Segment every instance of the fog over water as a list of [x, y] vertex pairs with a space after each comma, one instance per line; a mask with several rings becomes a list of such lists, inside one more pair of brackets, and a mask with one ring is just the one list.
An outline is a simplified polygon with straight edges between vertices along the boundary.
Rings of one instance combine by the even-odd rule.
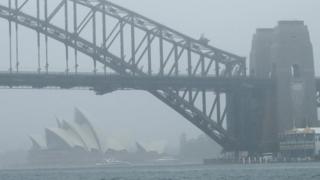
[[[167, 142], [170, 148], [176, 148], [181, 133], [186, 132], [189, 137], [193, 137], [202, 133], [177, 113], [152, 96], [145, 92], [135, 91], [121, 91], [97, 97], [93, 92], [85, 91], [30, 90], [0, 90], [0, 152], [19, 149], [28, 149], [30, 145], [28, 134], [42, 134], [45, 127], [55, 126], [55, 116], [68, 120], [73, 118], [73, 107], [79, 107], [85, 113], [95, 126], [104, 131], [106, 135], [113, 136], [125, 144], [135, 140], [146, 142]], [[248, 57], [250, 51], [252, 35], [257, 27], [275, 27], [278, 20], [304, 20], [310, 31], [314, 50], [317, 75], [320, 75], [320, 24], [319, 20], [320, 14], [319, 8], [320, 4], [319, 0], [242, 0], [114, 0], [113, 2], [132, 10], [195, 38], [199, 38], [202, 33], [211, 40], [212, 45], [239, 55]], [[0, 29], [6, 28], [5, 30], [0, 30], [1, 33], [7, 32], [7, 25], [5, 20], [0, 19]], [[0, 60], [8, 60], [7, 51], [0, 53]]]

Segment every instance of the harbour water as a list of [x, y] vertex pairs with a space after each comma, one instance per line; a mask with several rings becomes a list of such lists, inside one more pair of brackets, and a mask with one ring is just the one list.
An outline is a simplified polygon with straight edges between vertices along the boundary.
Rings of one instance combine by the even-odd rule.
[[89, 168], [67, 169], [44, 169], [22, 170], [0, 170], [0, 180], [320, 180], [320, 163], [303, 163], [297, 164], [291, 163], [289, 164], [274, 164], [252, 165], [217, 165], [207, 166], [199, 165], [177, 166], [155, 166], [121, 167]]

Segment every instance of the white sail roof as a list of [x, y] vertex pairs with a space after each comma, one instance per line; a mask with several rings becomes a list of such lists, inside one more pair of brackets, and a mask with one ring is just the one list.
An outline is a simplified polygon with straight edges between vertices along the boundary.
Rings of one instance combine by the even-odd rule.
[[33, 144], [33, 149], [59, 148], [58, 149], [81, 147], [83, 150], [90, 151], [95, 151], [104, 152], [108, 149], [121, 150], [126, 149], [120, 143], [113, 138], [109, 137], [108, 138], [103, 136], [104, 133], [96, 131], [96, 130], [83, 113], [79, 109], [75, 108], [74, 115], [74, 121], [64, 121], [66, 120], [61, 121], [56, 118], [57, 122], [57, 128], [47, 128], [45, 134], [45, 138], [41, 138], [34, 136], [29, 136]]
[[48, 139], [54, 139], [54, 137], [48, 137], [51, 136], [52, 134], [54, 135], [64, 142], [70, 147], [72, 148], [76, 147], [80, 147], [85, 149], [86, 148], [84, 144], [81, 141], [74, 133], [74, 132], [70, 130], [66, 130], [59, 128], [47, 128], [46, 130], [47, 146], [49, 147], [51, 146], [50, 143], [55, 143], [51, 141], [48, 141]]
[[83, 139], [90, 150], [97, 150], [102, 151], [100, 141], [97, 133], [92, 125], [89, 121], [84, 115], [81, 111], [76, 108], [75, 111], [74, 127], [75, 127], [80, 135]]
[[83, 136], [81, 132], [81, 128], [80, 130], [77, 125], [71, 122], [63, 121], [62, 120], [61, 126], [64, 130], [68, 130], [73, 132], [73, 133], [76, 137], [83, 145], [84, 149], [88, 150], [91, 149], [87, 144], [87, 143], [83, 137], [81, 136]]
[[[97, 134], [95, 130], [89, 121], [80, 110], [76, 109], [75, 110], [74, 119], [75, 120], [70, 122], [57, 120], [58, 126], [58, 128], [48, 128], [47, 131], [51, 133], [46, 133], [46, 136], [54, 135], [59, 138], [59, 140], [63, 141], [66, 145], [72, 148], [75, 147], [80, 147], [86, 150], [91, 151], [102, 151], [100, 143], [100, 141]], [[47, 142], [47, 144], [50, 143], [50, 142]], [[51, 139], [55, 139], [53, 138], [51, 137]], [[50, 147], [49, 144], [48, 147]], [[47, 139], [48, 141], [48, 136]]]
[[42, 137], [44, 136], [38, 136], [30, 135], [29, 137], [32, 142], [33, 147], [31, 148], [39, 150], [47, 148], [46, 147], [46, 142], [44, 138]]

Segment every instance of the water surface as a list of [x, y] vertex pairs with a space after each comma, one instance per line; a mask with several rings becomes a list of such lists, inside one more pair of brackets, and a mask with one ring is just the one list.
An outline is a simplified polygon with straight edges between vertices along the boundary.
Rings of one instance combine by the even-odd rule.
[[253, 165], [217, 165], [207, 166], [199, 165], [177, 166], [156, 166], [122, 167], [92, 168], [66, 169], [46, 169], [24, 170], [0, 170], [0, 180], [258, 180], [320, 180], [320, 163], [301, 163], [299, 164], [275, 164]]

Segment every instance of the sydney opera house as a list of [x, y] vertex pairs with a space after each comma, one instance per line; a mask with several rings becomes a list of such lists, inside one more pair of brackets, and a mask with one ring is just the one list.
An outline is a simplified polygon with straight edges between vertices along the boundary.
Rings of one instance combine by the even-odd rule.
[[136, 143], [136, 152], [129, 152], [117, 141], [115, 139], [107, 138], [94, 127], [82, 112], [75, 108], [74, 117], [74, 121], [57, 120], [57, 128], [46, 128], [44, 136], [30, 136], [32, 144], [28, 157], [28, 164], [31, 166], [41, 167], [64, 166], [90, 166], [100, 164], [110, 163], [110, 161], [120, 163], [137, 163], [152, 162], [166, 155], [153, 151], [146, 150], [141, 144]]
[[[45, 135], [37, 137], [35, 136], [30, 136], [32, 143], [32, 147], [29, 153], [29, 163], [36, 165], [56, 165], [62, 164], [67, 165], [86, 165], [98, 163], [104, 159], [105, 153], [107, 149], [103, 138], [84, 115], [84, 114], [77, 109], [75, 109], [74, 122], [64, 121], [66, 120], [61, 121], [57, 119], [57, 128], [45, 128]], [[112, 147], [108, 147], [108, 149], [112, 149]], [[118, 150], [116, 147], [114, 150]]]

